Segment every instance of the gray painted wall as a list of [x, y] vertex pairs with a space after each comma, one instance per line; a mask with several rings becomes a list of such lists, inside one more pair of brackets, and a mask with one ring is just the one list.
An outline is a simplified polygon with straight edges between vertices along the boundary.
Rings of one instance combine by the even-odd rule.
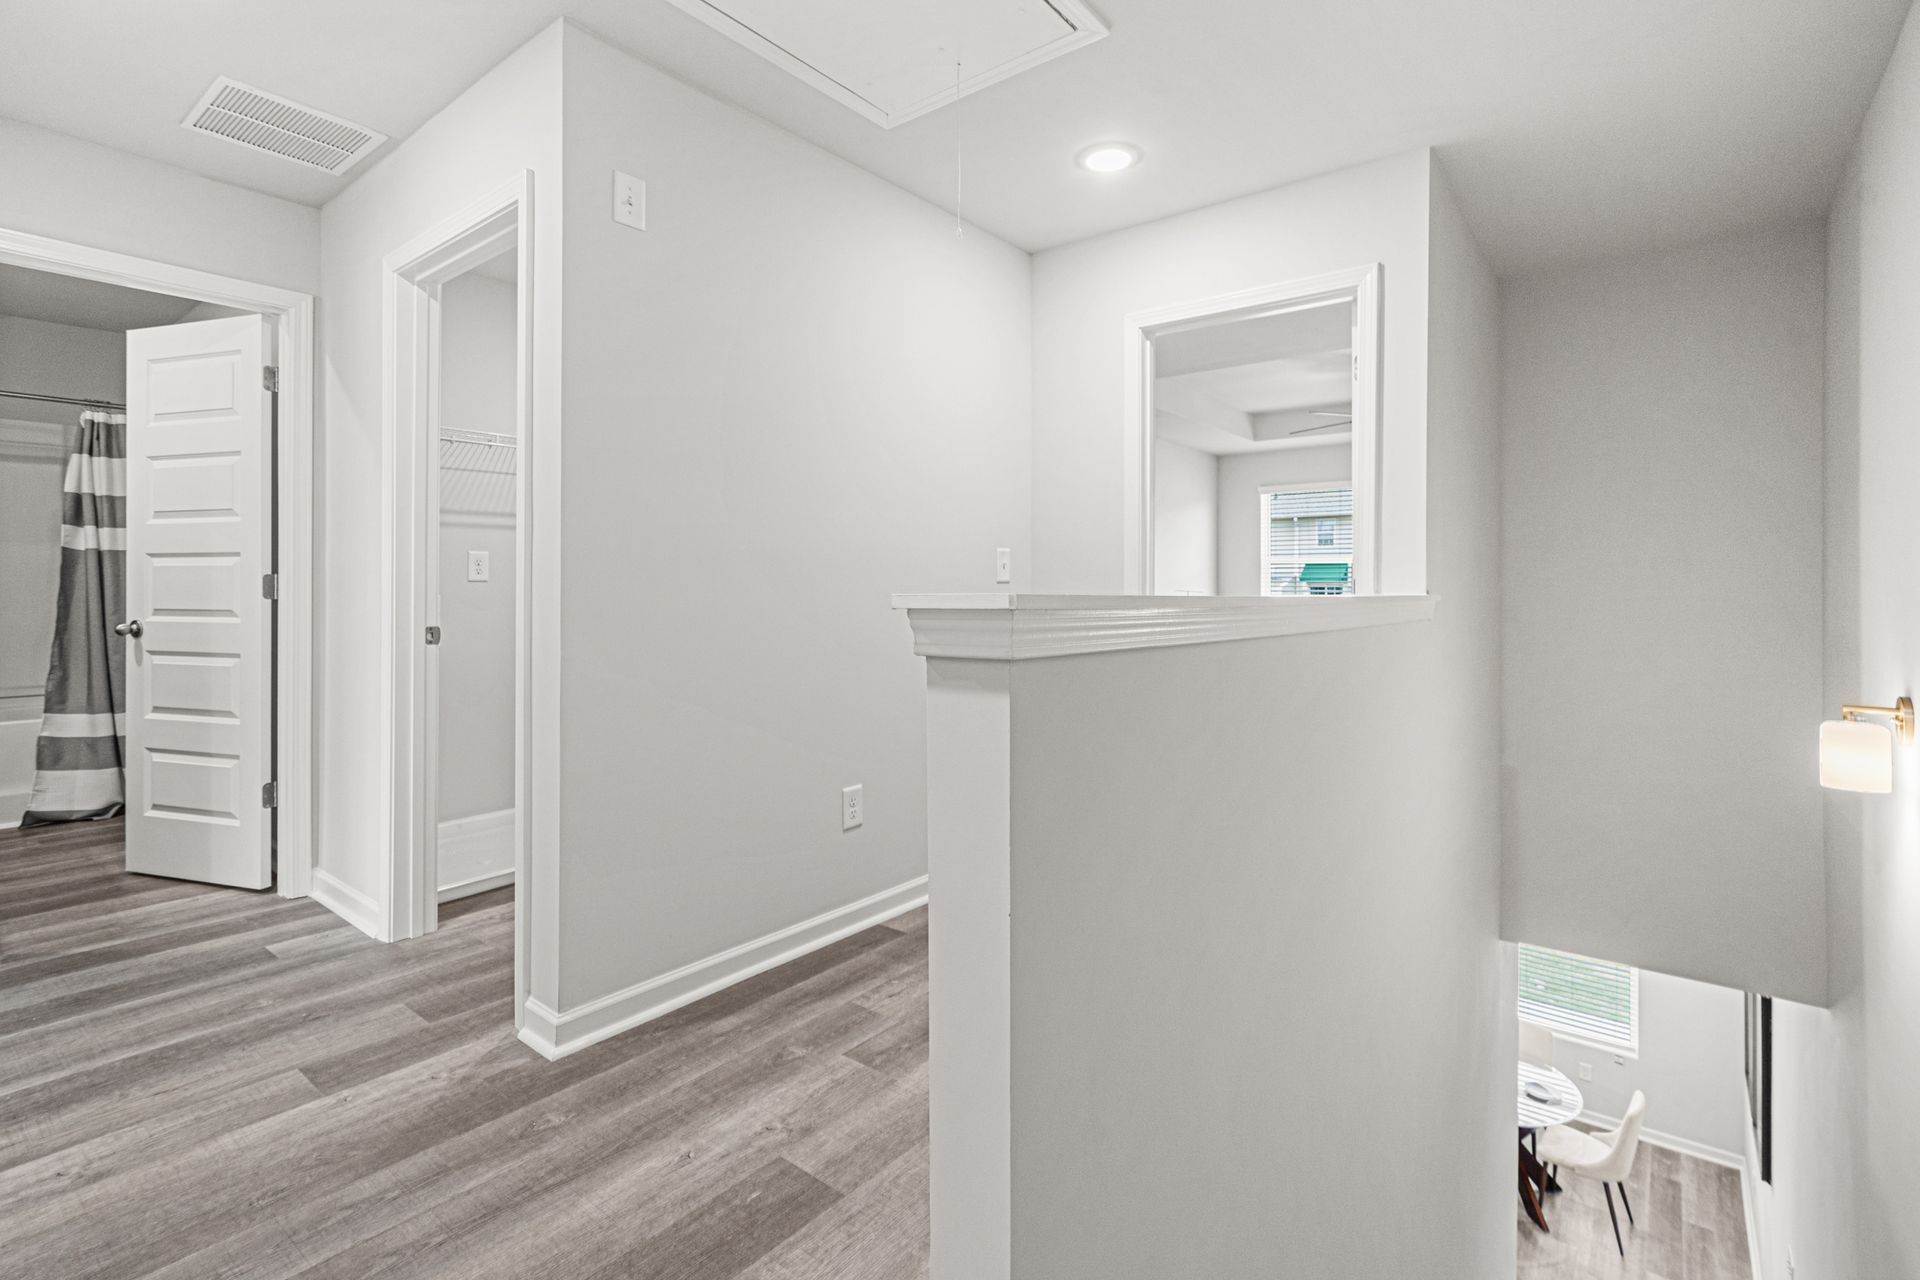
[[[1431, 195], [1431, 265], [1399, 261], [1395, 299], [1414, 297], [1413, 272], [1451, 303], [1432, 323], [1399, 315], [1429, 363], [1407, 428], [1430, 442], [1431, 576], [1441, 607], [1431, 624], [1021, 663], [1014, 674], [1013, 1196], [1015, 1280], [1413, 1276], [1474, 1280], [1513, 1274], [1511, 1183], [1513, 984], [1498, 929], [1497, 674], [1496, 471], [1497, 304], [1494, 283], [1441, 184]], [[1122, 272], [1101, 272], [1092, 296], [1049, 296], [1040, 313], [1077, 316], [1143, 282]], [[1182, 233], [1178, 218], [1146, 232], [1149, 259]], [[1204, 239], [1217, 211], [1187, 225]], [[1125, 245], [1107, 244], [1099, 256], [1114, 266]], [[1446, 1177], [1396, 1175], [1445, 1167]]]
[[[1832, 1008], [1776, 1006], [1775, 1178], [1759, 1199], [1761, 1248], [1768, 1280], [1786, 1280], [1790, 1252], [1797, 1280], [1920, 1276], [1920, 1164], [1913, 1158], [1920, 1111], [1913, 1075], [1920, 1048], [1920, 821], [1916, 821], [1917, 752], [1897, 752], [1895, 791], [1889, 796], [1826, 795]], [[1863, 128], [1829, 221], [1827, 314], [1826, 715], [1844, 701], [1880, 701], [1920, 690], [1920, 515], [1914, 497], [1920, 454], [1914, 407], [1920, 403], [1920, 257], [1915, 248], [1920, 212], [1920, 26], [1910, 20]]]
[[[556, 891], [563, 920], [560, 1008], [570, 1008], [913, 880], [926, 873], [925, 676], [890, 592], [994, 590], [995, 547], [1012, 547], [1014, 589], [1026, 589], [1029, 539], [1030, 263], [1026, 254], [974, 228], [956, 238], [952, 216], [739, 109], [709, 98], [574, 27], [565, 32], [565, 212], [566, 403], [560, 681], [565, 869]], [[607, 175], [620, 168], [648, 179], [649, 229], [641, 235], [606, 216]], [[865, 826], [841, 831], [840, 788], [864, 785]]]
[[1505, 857], [1503, 926], [1510, 937], [1712, 982], [1820, 1001], [1826, 997], [1825, 876], [1811, 746], [1821, 707], [1821, 469], [1823, 244], [1818, 226], [1804, 225], [1508, 281], [1503, 297], [1503, 476]]

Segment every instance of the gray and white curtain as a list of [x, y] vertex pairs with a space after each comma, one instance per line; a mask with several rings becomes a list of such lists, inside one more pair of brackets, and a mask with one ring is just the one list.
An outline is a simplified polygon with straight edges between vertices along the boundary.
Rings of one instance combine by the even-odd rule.
[[124, 640], [114, 633], [126, 615], [126, 418], [122, 415], [91, 411], [84, 414], [65, 474], [57, 609], [41, 732], [37, 743], [36, 776], [22, 826], [116, 816], [124, 807]]

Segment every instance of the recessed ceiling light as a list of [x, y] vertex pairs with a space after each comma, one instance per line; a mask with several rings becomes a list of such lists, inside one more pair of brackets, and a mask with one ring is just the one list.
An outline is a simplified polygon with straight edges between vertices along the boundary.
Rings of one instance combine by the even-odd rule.
[[1075, 159], [1083, 169], [1098, 173], [1116, 173], [1132, 167], [1138, 163], [1141, 154], [1138, 148], [1126, 143], [1102, 143], [1086, 148]]

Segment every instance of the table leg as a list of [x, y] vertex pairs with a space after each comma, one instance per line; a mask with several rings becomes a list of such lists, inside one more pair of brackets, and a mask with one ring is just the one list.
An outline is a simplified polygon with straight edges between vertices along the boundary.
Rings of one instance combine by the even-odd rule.
[[1543, 1231], [1551, 1231], [1542, 1210], [1537, 1188], [1544, 1187], [1548, 1180], [1544, 1168], [1522, 1142], [1518, 1147], [1519, 1157], [1518, 1187], [1520, 1196], [1530, 1219]]

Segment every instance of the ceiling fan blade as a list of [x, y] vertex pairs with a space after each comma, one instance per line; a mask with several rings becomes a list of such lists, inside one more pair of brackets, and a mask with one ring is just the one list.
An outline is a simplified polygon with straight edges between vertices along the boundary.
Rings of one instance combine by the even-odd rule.
[[1334, 422], [1308, 427], [1298, 428], [1288, 432], [1289, 437], [1305, 434], [1337, 429], [1351, 423], [1350, 418], [1342, 422]]
[[1351, 412], [1345, 411], [1315, 410], [1308, 411], [1309, 416], [1333, 417], [1344, 418], [1350, 421], [1352, 416]]

